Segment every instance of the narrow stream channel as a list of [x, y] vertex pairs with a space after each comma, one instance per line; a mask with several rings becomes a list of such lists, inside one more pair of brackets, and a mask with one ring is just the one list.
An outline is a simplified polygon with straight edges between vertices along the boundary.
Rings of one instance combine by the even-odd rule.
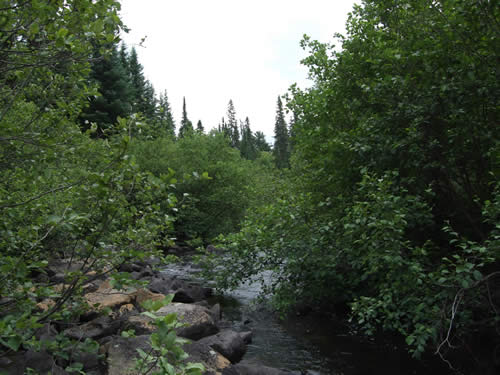
[[[351, 334], [346, 326], [328, 319], [315, 316], [298, 317], [281, 320], [263, 304], [257, 304], [256, 299], [261, 289], [257, 283], [245, 283], [231, 293], [214, 296], [212, 303], [220, 302], [222, 310], [222, 320], [227, 322], [228, 328], [238, 331], [253, 331], [253, 338], [242, 363], [259, 364], [289, 370], [299, 374], [320, 375], [439, 375], [451, 374], [446, 366], [435, 358], [425, 361], [417, 361], [412, 359], [405, 350], [386, 340], [375, 342], [364, 337]], [[196, 276], [199, 270], [189, 262], [169, 265], [165, 272], [185, 280], [206, 284]]]

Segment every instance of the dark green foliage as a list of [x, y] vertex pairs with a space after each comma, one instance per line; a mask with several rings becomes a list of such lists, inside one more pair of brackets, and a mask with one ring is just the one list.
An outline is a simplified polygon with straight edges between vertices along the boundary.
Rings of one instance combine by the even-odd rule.
[[186, 101], [184, 97], [183, 100], [183, 110], [182, 114], [181, 125], [179, 129], [179, 138], [182, 138], [190, 134], [194, 131], [192, 123], [188, 118], [187, 114], [186, 105]]
[[171, 108], [168, 99], [167, 92], [166, 90], [161, 93], [158, 101], [157, 118], [157, 127], [160, 135], [175, 137], [175, 129], [176, 127]]
[[255, 138], [250, 128], [250, 122], [248, 116], [245, 120], [245, 123], [240, 125], [241, 129], [242, 138], [240, 144], [240, 150], [241, 154], [245, 159], [254, 160], [257, 156], [257, 150]]
[[144, 76], [143, 67], [138, 60], [137, 50], [133, 46], [128, 58], [128, 74], [132, 88], [132, 108], [134, 113], [140, 113], [150, 119], [154, 118], [156, 111], [156, 99], [154, 89], [152, 85]]
[[196, 131], [202, 134], [204, 133], [204, 128], [202, 123], [201, 120], [198, 120], [196, 128]]
[[[369, 334], [380, 328], [401, 333], [416, 356], [428, 348], [444, 356], [455, 347], [468, 346], [482, 334], [492, 348], [499, 344], [498, 325], [500, 244], [499, 225], [499, 139], [498, 114], [499, 102], [498, 45], [500, 10], [492, 2], [467, 0], [440, 2], [367, 1], [351, 14], [347, 25], [348, 35], [340, 38], [343, 50], [305, 38], [302, 43], [311, 53], [303, 62], [309, 67], [314, 86], [303, 91], [292, 86], [288, 100], [290, 109], [294, 113], [292, 171], [275, 203], [250, 214], [240, 233], [228, 238], [226, 244], [234, 253], [226, 272], [218, 275], [222, 286], [229, 287], [264, 269], [273, 269], [276, 281], [268, 288], [274, 290], [278, 307], [285, 309], [297, 301], [342, 303], [351, 307], [351, 319]], [[274, 145], [275, 161], [285, 153], [286, 147]], [[278, 103], [277, 124], [282, 122]]]
[[114, 46], [109, 53], [103, 55], [97, 51], [93, 57], [91, 79], [98, 87], [99, 95], [89, 97], [90, 104], [84, 111], [80, 117], [83, 131], [90, 129], [92, 123], [97, 124], [97, 135], [102, 137], [106, 131], [109, 135], [118, 117], [124, 118], [130, 115], [132, 110], [132, 88], [130, 84], [126, 66], [124, 66], [117, 50]]
[[289, 165], [289, 157], [290, 159], [289, 150], [289, 139], [288, 128], [285, 120], [284, 115], [283, 105], [280, 97], [278, 97], [277, 104], [275, 124], [274, 133], [275, 139], [274, 143], [273, 152], [275, 158], [276, 166], [281, 169], [282, 168], [287, 168]]
[[228, 128], [224, 128], [225, 132], [229, 133], [229, 138], [231, 142], [231, 146], [235, 148], [239, 148], [240, 144], [240, 136], [238, 128], [238, 123], [236, 117], [236, 113], [234, 105], [231, 99], [228, 104], [227, 115], [228, 120], [226, 124], [223, 124]]
[[257, 150], [259, 151], [270, 152], [271, 150], [271, 148], [269, 144], [267, 142], [264, 133], [260, 131], [257, 131], [255, 134], [255, 145]]

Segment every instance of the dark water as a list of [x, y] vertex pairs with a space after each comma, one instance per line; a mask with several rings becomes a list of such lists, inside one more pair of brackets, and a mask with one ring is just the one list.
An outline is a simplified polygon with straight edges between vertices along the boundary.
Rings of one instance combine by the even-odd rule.
[[[253, 339], [242, 362], [260, 364], [289, 370], [301, 374], [352, 375], [407, 375], [434, 374], [445, 375], [450, 373], [446, 365], [434, 357], [418, 361], [412, 359], [405, 351], [386, 338], [374, 341], [359, 335], [352, 334], [345, 325], [330, 318], [316, 314], [310, 314], [305, 317], [296, 317], [280, 320], [265, 304], [256, 302], [256, 298], [261, 290], [259, 284], [247, 282], [231, 293], [215, 296], [213, 302], [221, 303], [223, 318], [229, 327], [237, 331], [253, 331]], [[195, 282], [198, 269], [189, 263], [170, 265], [165, 272]]]

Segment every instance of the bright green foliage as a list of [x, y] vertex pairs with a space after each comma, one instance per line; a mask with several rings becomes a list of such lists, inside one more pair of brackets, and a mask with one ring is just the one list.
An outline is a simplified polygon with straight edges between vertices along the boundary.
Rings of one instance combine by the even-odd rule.
[[188, 137], [180, 138], [177, 142], [167, 139], [160, 139], [153, 141], [138, 141], [133, 144], [133, 153], [141, 169], [152, 172], [156, 177], [175, 169], [177, 196], [182, 208], [177, 217], [175, 226], [178, 239], [191, 239], [200, 237], [206, 241], [222, 233], [228, 233], [236, 230], [248, 206], [254, 199], [256, 189], [265, 190], [264, 186], [269, 184], [271, 171], [268, 167], [242, 159], [238, 151], [231, 147], [227, 138], [222, 134], [215, 132], [207, 135], [195, 133]]
[[188, 135], [193, 133], [194, 129], [193, 128], [192, 122], [188, 119], [186, 107], [186, 101], [184, 96], [183, 101], [183, 110], [182, 114], [181, 125], [179, 129], [179, 138], [182, 138]]
[[[105, 59], [113, 55], [113, 50], [105, 48], [116, 42], [122, 26], [118, 16], [119, 3], [111, 0], [92, 1], [88, 0], [34, 1], [26, 2], [2, 1], [0, 21], [0, 139], [0, 214], [0, 297], [0, 355], [23, 349], [46, 350], [55, 356], [67, 359], [70, 353], [79, 351], [84, 346], [95, 349], [93, 342], [73, 342], [61, 334], [53, 341], [44, 344], [35, 337], [35, 330], [48, 322], [74, 322], [88, 307], [81, 297], [87, 271], [94, 270], [100, 275], [107, 269], [112, 273], [123, 262], [155, 254], [154, 245], [167, 242], [158, 233], [169, 233], [171, 225], [171, 213], [176, 197], [171, 194], [170, 175], [158, 177], [139, 171], [127, 155], [128, 138], [124, 119], [115, 124], [117, 135], [107, 140], [92, 140], [89, 133], [82, 134], [77, 120], [89, 96], [96, 95], [98, 91], [87, 83], [91, 69], [89, 60], [97, 50]], [[60, 257], [71, 258], [79, 269], [65, 274], [67, 287], [62, 290], [54, 289], [45, 273], [49, 262]], [[56, 303], [46, 311], [37, 307], [37, 303], [49, 297]], [[118, 275], [115, 282], [126, 283], [122, 275]], [[80, 365], [69, 363], [70, 368], [76, 370]]]
[[273, 153], [275, 157], [276, 165], [279, 169], [289, 167], [289, 141], [288, 128], [285, 120], [284, 115], [283, 105], [280, 97], [278, 97], [277, 104], [275, 125], [274, 134], [275, 138], [273, 150]]
[[348, 35], [340, 38], [343, 50], [305, 38], [302, 44], [311, 52], [305, 61], [316, 84], [305, 91], [291, 87], [289, 106], [295, 117], [291, 176], [275, 203], [250, 214], [240, 233], [227, 238], [225, 244], [234, 254], [231, 261], [226, 260], [227, 272], [218, 275], [222, 287], [230, 287], [265, 268], [274, 270], [273, 290], [279, 307], [286, 308], [297, 301], [313, 303], [341, 303], [351, 307], [351, 319], [369, 334], [380, 328], [401, 333], [415, 356], [430, 348], [442, 355], [484, 332], [492, 347], [498, 344], [498, 287], [500, 256], [498, 224], [500, 215], [498, 97], [498, 45], [500, 10], [493, 2], [465, 0], [442, 1], [366, 1], [351, 14], [347, 25]]

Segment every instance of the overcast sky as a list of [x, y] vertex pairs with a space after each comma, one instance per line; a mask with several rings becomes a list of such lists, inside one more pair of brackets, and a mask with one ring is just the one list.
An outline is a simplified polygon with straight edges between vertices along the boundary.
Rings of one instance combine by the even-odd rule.
[[[122, 38], [130, 46], [135, 44], [146, 78], [152, 82], [157, 93], [166, 89], [178, 128], [182, 111], [182, 97], [186, 97], [188, 117], [195, 125], [200, 118], [206, 130], [215, 127], [226, 114], [229, 100], [233, 100], [238, 118], [243, 120], [248, 116], [253, 131], [263, 131], [270, 140], [273, 135], [277, 96], [285, 93], [290, 85], [296, 82], [302, 87], [308, 86], [306, 69], [299, 63], [306, 55], [299, 45], [303, 33], [323, 42], [333, 42], [333, 33], [344, 32], [347, 14], [352, 8], [354, 0], [245, 0], [122, 0], [122, 20], [132, 30]], [[137, 45], [146, 37], [143, 47]]]

